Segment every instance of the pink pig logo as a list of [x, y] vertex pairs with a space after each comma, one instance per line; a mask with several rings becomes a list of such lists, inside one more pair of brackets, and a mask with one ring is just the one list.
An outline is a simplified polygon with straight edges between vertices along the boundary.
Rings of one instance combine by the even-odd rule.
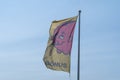
[[53, 41], [53, 43], [55, 47], [56, 48], [58, 53], [64, 52], [63, 53], [63, 54], [68, 55], [70, 55], [71, 50], [72, 46], [72, 42], [73, 38], [74, 29], [76, 22], [74, 21], [70, 21], [65, 23], [64, 23], [56, 28], [54, 32]]

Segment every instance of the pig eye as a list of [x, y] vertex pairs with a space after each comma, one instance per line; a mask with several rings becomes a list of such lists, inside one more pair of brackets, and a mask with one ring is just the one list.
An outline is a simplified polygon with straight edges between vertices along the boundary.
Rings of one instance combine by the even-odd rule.
[[62, 35], [59, 36], [60, 39], [64, 39], [64, 36]]
[[64, 38], [65, 33], [63, 32], [62, 32], [59, 37], [62, 41]]

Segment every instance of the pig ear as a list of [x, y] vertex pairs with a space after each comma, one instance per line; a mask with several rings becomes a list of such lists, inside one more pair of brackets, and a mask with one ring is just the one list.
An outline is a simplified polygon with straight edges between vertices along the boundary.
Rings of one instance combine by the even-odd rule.
[[54, 39], [58, 33], [61, 27], [65, 25], [71, 21], [67, 21], [69, 22], [66, 22], [62, 24], [58, 25], [54, 31], [54, 33], [52, 39]]
[[59, 27], [56, 27], [55, 31], [54, 29], [54, 35], [53, 33], [52, 39], [54, 39], [58, 33], [59, 31], [62, 26], [57, 26]]
[[54, 39], [58, 33], [60, 28], [58, 26], [54, 31], [54, 33], [52, 37]]
[[67, 23], [69, 23], [69, 21], [67, 22], [65, 22], [62, 24], [58, 25], [56, 29], [54, 31], [54, 35], [56, 35], [62, 26], [67, 25]]

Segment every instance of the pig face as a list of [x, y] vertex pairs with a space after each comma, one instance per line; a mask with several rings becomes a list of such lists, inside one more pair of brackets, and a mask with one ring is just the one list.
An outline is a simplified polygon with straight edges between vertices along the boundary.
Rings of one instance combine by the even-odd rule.
[[74, 30], [75, 24], [77, 22], [73, 21], [71, 21], [66, 23], [65, 23], [57, 27], [54, 32], [54, 37], [53, 41], [54, 45], [57, 50], [58, 53], [62, 53], [66, 55], [70, 55], [71, 50], [72, 46], [72, 42]]

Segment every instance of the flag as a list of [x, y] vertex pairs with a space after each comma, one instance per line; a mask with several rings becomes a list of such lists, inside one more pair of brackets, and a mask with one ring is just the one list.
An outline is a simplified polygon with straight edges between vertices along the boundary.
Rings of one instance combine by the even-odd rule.
[[50, 33], [48, 42], [44, 57], [43, 56], [43, 60], [47, 68], [54, 70], [61, 71], [70, 72], [70, 58], [72, 45], [74, 30], [77, 19], [77, 16], [74, 17], [65, 19], [57, 21], [53, 21], [50, 28], [49, 33], [49, 35]]

